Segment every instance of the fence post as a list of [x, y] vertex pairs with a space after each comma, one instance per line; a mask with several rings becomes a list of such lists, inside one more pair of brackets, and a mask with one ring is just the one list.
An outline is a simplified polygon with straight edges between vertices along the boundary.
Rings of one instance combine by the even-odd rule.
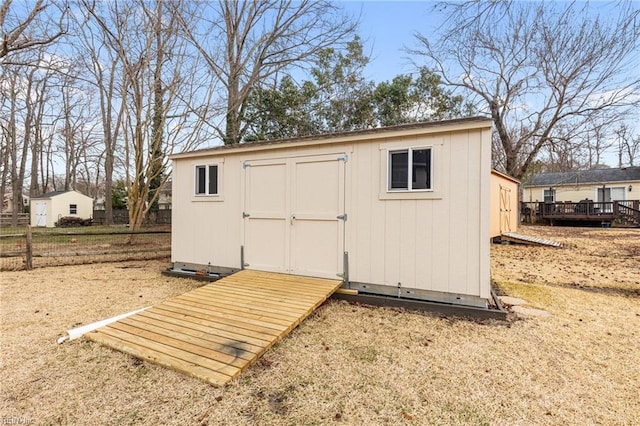
[[30, 271], [33, 267], [32, 262], [32, 237], [31, 226], [27, 224], [26, 229], [26, 249], [25, 264], [25, 268]]

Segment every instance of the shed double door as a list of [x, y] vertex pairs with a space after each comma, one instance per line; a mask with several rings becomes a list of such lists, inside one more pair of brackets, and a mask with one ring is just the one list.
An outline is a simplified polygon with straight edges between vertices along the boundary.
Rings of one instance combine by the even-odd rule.
[[246, 268], [251, 269], [327, 278], [334, 278], [343, 272], [345, 183], [345, 157], [338, 154], [278, 159], [248, 161], [244, 163], [244, 259]]

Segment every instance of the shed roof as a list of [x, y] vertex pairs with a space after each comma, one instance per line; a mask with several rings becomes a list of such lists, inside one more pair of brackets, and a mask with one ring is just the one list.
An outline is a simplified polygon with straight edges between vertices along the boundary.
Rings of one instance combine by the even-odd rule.
[[311, 135], [294, 138], [249, 142], [239, 144], [225, 145], [174, 154], [169, 157], [173, 159], [186, 158], [194, 156], [203, 156], [209, 154], [217, 154], [221, 152], [235, 152], [239, 150], [253, 150], [274, 148], [312, 144], [324, 144], [338, 142], [354, 142], [387, 137], [396, 135], [424, 133], [436, 133], [439, 127], [444, 131], [449, 131], [443, 127], [451, 127], [453, 131], [457, 125], [461, 128], [487, 128], [492, 126], [492, 120], [485, 117], [470, 117], [438, 121], [422, 122], [360, 130], [316, 135]]
[[551, 173], [540, 174], [530, 177], [524, 187], [535, 186], [553, 186], [583, 184], [603, 184], [611, 182], [636, 181], [640, 181], [640, 167], [627, 167], [624, 168], [596, 169], [592, 170], [574, 171]]
[[50, 198], [63, 194], [67, 192], [72, 192], [70, 191], [52, 191], [47, 193], [35, 196], [32, 196], [31, 199], [37, 199]]
[[56, 196], [70, 192], [73, 192], [84, 197], [91, 198], [77, 191], [73, 190], [70, 190], [66, 191], [63, 190], [59, 191], [53, 191], [43, 194], [31, 197], [31, 199], [47, 199], [52, 198]]
[[504, 173], [500, 172], [495, 169], [491, 169], [491, 173], [495, 175], [511, 181], [515, 183], [520, 184], [521, 182], [517, 179], [511, 176]]

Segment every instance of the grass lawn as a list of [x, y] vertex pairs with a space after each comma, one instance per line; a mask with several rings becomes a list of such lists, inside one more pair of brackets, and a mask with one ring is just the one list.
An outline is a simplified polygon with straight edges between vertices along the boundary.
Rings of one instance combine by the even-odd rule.
[[221, 389], [81, 339], [57, 346], [56, 339], [64, 330], [149, 305], [197, 287], [199, 282], [160, 275], [168, 260], [69, 266], [0, 273], [1, 366], [0, 417], [42, 424], [87, 424], [292, 425], [325, 424], [554, 425], [579, 424], [640, 425], [640, 230], [530, 227], [520, 231], [557, 240], [566, 245], [561, 249], [512, 245], [492, 245], [492, 274], [499, 292], [528, 300], [528, 306], [550, 312], [548, 317], [513, 317], [507, 322], [479, 322], [329, 301], [242, 375]]

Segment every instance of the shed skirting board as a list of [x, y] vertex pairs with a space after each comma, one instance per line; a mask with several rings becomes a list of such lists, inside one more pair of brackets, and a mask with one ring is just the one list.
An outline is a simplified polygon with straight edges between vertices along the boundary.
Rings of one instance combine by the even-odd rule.
[[[397, 298], [442, 303], [480, 308], [485, 309], [488, 307], [488, 301], [478, 296], [459, 294], [402, 287], [397, 287], [385, 285], [346, 281], [342, 288], [352, 289], [364, 294], [383, 296], [391, 296]], [[205, 265], [181, 262], [174, 262], [173, 267], [168, 269], [165, 274], [173, 276], [177, 276], [200, 279], [207, 281], [214, 281], [223, 276], [230, 275], [241, 270], [234, 268], [223, 267], [212, 265]]]
[[477, 296], [443, 292], [403, 287], [397, 287], [384, 285], [353, 282], [349, 282], [347, 288], [357, 290], [361, 293], [396, 297], [406, 299], [413, 299], [423, 301], [427, 301], [484, 308], [488, 308], [488, 302], [487, 300]]

